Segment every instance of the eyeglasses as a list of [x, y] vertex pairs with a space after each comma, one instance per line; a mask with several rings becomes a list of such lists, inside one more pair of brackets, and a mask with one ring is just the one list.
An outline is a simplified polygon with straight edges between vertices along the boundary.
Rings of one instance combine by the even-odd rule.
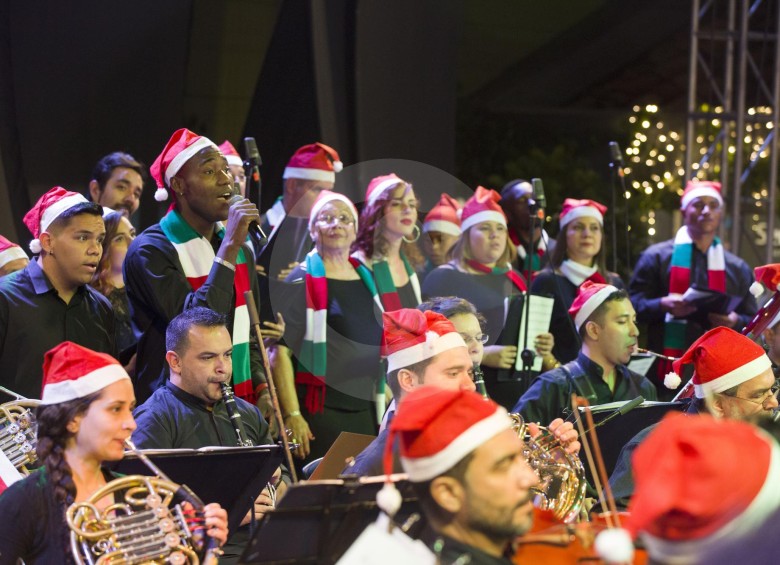
[[777, 399], [778, 392], [780, 391], [780, 386], [776, 385], [770, 389], [759, 399], [753, 399], [736, 396], [728, 395], [727, 396], [738, 399], [750, 402], [757, 405], [760, 405], [765, 408], [767, 403], [771, 399]]
[[483, 345], [487, 343], [489, 339], [489, 335], [483, 333], [473, 336], [464, 333], [460, 333], [461, 336], [467, 344], [472, 343], [479, 343], [483, 344]]
[[711, 211], [717, 211], [721, 205], [719, 201], [715, 199], [707, 202], [700, 200], [695, 200], [688, 205], [693, 208], [695, 211], [700, 212], [707, 206]]
[[341, 214], [337, 216], [324, 215], [317, 218], [316, 223], [320, 225], [327, 226], [337, 223], [342, 225], [347, 226], [354, 224], [355, 222], [354, 218], [346, 214]]

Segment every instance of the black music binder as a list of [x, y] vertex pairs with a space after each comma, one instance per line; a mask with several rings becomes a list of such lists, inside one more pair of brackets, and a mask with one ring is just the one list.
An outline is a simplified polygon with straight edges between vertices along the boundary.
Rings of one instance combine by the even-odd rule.
[[[607, 474], [611, 475], [617, 462], [621, 449], [638, 433], [645, 428], [657, 423], [670, 411], [683, 411], [688, 407], [688, 402], [655, 402], [649, 401], [624, 414], [616, 417], [600, 426], [600, 422], [612, 414], [622, 403], [616, 403], [592, 407], [592, 414], [597, 430], [598, 438]], [[590, 472], [586, 464], [586, 474], [590, 483], [593, 484]]]
[[[275, 445], [248, 447], [209, 447], [198, 449], [156, 449], [142, 450], [171, 480], [179, 484], [185, 484], [206, 503], [216, 502], [228, 511], [228, 526], [231, 532], [235, 532], [257, 496], [282, 462], [283, 454], [281, 446]], [[128, 474], [153, 475], [152, 471], [131, 452], [113, 468], [117, 473]]]
[[[384, 477], [366, 477], [355, 480], [339, 480], [304, 482], [291, 486], [274, 511], [265, 515], [241, 558], [240, 563], [270, 565], [315, 563], [319, 565], [335, 564], [368, 525], [376, 519], [379, 512], [376, 502], [376, 493], [383, 487]], [[394, 518], [397, 523], [403, 524], [413, 515], [420, 516], [416, 496], [409, 482], [402, 480], [395, 483], [402, 495], [403, 505]], [[416, 530], [422, 526], [421, 518], [416, 524]]]

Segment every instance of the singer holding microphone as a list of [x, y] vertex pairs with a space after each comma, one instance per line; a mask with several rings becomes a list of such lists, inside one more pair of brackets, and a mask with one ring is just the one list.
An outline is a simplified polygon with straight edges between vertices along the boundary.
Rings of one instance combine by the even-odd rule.
[[151, 167], [151, 172], [158, 185], [154, 198], [162, 202], [172, 197], [173, 203], [161, 221], [141, 233], [129, 247], [124, 266], [125, 282], [139, 339], [134, 387], [140, 403], [167, 381], [165, 329], [170, 321], [183, 311], [196, 306], [207, 307], [227, 317], [233, 344], [233, 386], [236, 396], [259, 405], [266, 416], [270, 415], [270, 400], [259, 354], [249, 346], [250, 328], [243, 297], [245, 291], [251, 290], [259, 300], [253, 254], [247, 244], [247, 235], [251, 225], [259, 221], [260, 213], [254, 204], [233, 194], [234, 181], [224, 155], [213, 142], [186, 129], [175, 132]]

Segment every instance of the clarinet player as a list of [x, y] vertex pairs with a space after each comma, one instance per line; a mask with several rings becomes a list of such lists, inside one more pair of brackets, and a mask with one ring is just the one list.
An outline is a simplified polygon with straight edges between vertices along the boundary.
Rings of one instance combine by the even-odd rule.
[[[124, 455], [124, 442], [137, 427], [132, 414], [135, 398], [130, 378], [120, 364], [108, 355], [95, 352], [71, 342], [63, 342], [44, 355], [42, 403], [37, 410], [37, 455], [43, 466], [26, 478], [14, 483], [0, 495], [0, 563], [16, 563], [20, 558], [27, 564], [74, 563], [70, 547], [70, 532], [65, 516], [67, 508], [74, 503], [85, 501], [116, 477], [103, 466], [104, 462], [121, 460]], [[223, 544], [227, 538], [227, 513], [217, 504], [208, 504], [204, 509], [208, 535]], [[113, 493], [95, 502], [101, 511], [115, 502]]]
[[[169, 380], [133, 412], [139, 427], [133, 432], [132, 441], [141, 449], [199, 448], [209, 446], [237, 446], [240, 440], [243, 445], [273, 444], [268, 425], [257, 407], [239, 398], [231, 400], [239, 414], [244, 437], [239, 439], [236, 433], [235, 418], [231, 419], [222, 391], [224, 385], [231, 380], [233, 347], [224, 316], [205, 307], [196, 307], [184, 311], [171, 321], [166, 332], [166, 359], [170, 372]], [[219, 563], [231, 563], [237, 560], [249, 538], [249, 525], [253, 515], [259, 518], [275, 506], [275, 497], [283, 495], [286, 489], [287, 471], [280, 467], [275, 475], [276, 486], [267, 486], [256, 498], [253, 511], [249, 512], [223, 549], [225, 553]], [[286, 478], [281, 479], [283, 470]]]

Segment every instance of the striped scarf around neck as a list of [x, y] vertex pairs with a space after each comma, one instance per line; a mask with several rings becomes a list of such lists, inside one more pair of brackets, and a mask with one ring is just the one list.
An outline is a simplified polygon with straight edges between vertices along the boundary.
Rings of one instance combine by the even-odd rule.
[[608, 284], [604, 277], [598, 271], [598, 266], [587, 267], [569, 259], [565, 259], [558, 268], [562, 275], [576, 287], [578, 288], [587, 280], [601, 284]]
[[[690, 286], [692, 259], [695, 245], [689, 234], [687, 226], [683, 226], [678, 231], [675, 236], [671, 262], [669, 289], [670, 294], [684, 294]], [[707, 262], [708, 288], [713, 291], [726, 292], [725, 255], [723, 247], [719, 238], [715, 237], [712, 243], [707, 250]], [[675, 318], [668, 312], [665, 317], [664, 336], [664, 355], [679, 357], [686, 351], [686, 320]], [[663, 376], [667, 371], [666, 363], [659, 363], [659, 375]], [[662, 374], [660, 365], [664, 365]]]
[[489, 267], [473, 259], [466, 259], [466, 264], [474, 270], [490, 275], [502, 275], [508, 278], [513, 285], [521, 292], [526, 292], [527, 288], [526, 284], [522, 276], [509, 267]]
[[[232, 380], [235, 395], [254, 404], [257, 398], [252, 383], [249, 351], [250, 323], [244, 293], [250, 289], [249, 275], [243, 246], [238, 252], [234, 282], [235, 299], [233, 316], [232, 341], [233, 345], [232, 362], [233, 371]], [[210, 241], [199, 234], [188, 224], [177, 210], [172, 209], [159, 221], [162, 231], [174, 246], [188, 282], [195, 292], [206, 282], [214, 262], [215, 254]], [[216, 233], [220, 240], [224, 238], [225, 229], [222, 223], [217, 222]]]

